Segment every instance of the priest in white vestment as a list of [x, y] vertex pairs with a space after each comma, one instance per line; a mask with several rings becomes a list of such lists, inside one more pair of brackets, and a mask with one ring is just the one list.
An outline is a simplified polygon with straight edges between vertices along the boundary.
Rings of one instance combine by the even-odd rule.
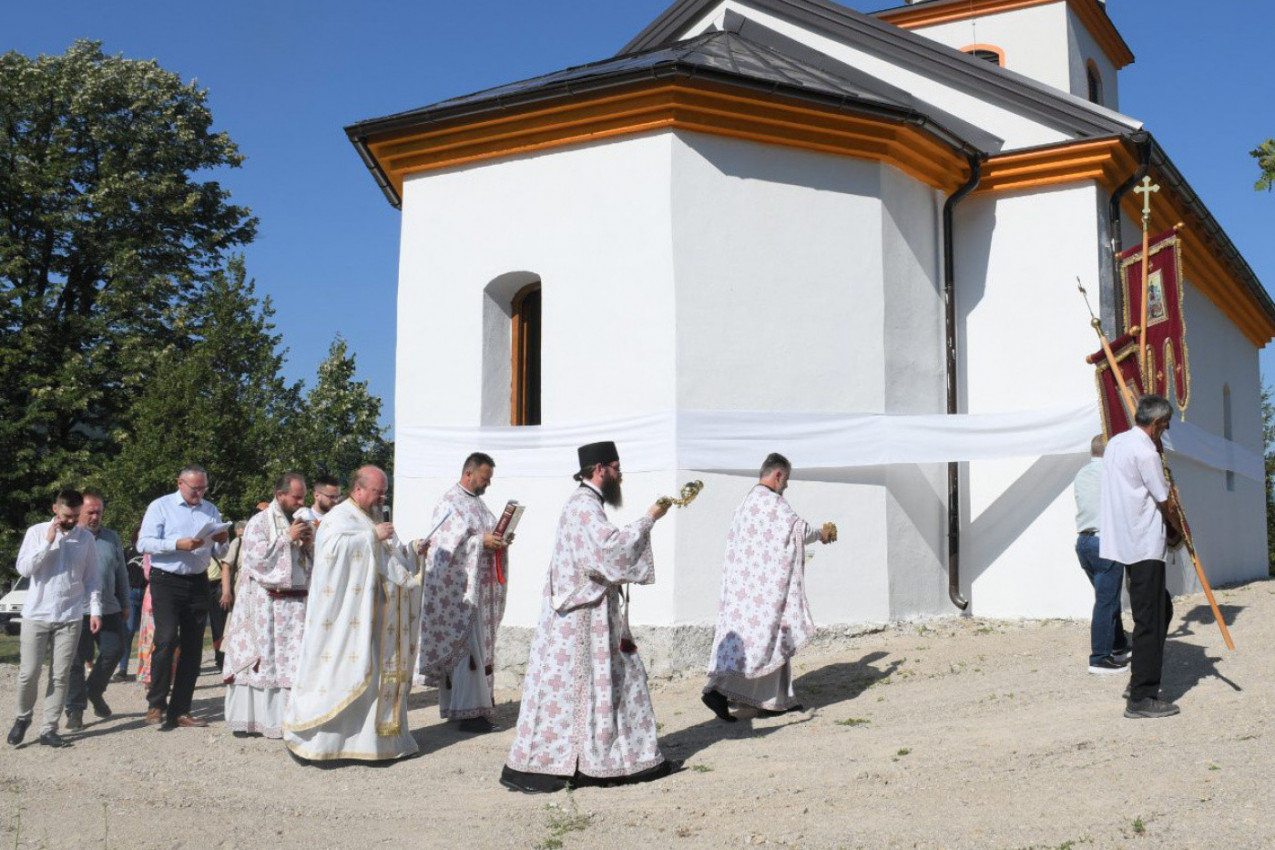
[[619, 455], [613, 442], [589, 444], [579, 449], [580, 472], [574, 477], [581, 483], [562, 511], [543, 597], [542, 608], [527, 667], [516, 736], [500, 781], [508, 788], [531, 793], [554, 791], [572, 785], [604, 785], [643, 781], [666, 775], [678, 767], [660, 752], [645, 670], [633, 643], [620, 590], [624, 584], [652, 584], [655, 578], [650, 539], [652, 525], [667, 512], [667, 505], [654, 504], [643, 517], [621, 529], [609, 522], [603, 504], [621, 505]]
[[817, 540], [826, 544], [831, 539], [831, 530], [816, 528], [800, 518], [783, 497], [792, 468], [784, 456], [771, 453], [763, 463], [758, 481], [735, 513], [727, 540], [718, 618], [702, 700], [722, 721], [735, 722], [729, 710], [730, 701], [753, 708], [766, 717], [803, 709], [792, 692], [791, 658], [809, 642], [815, 630], [805, 591], [805, 546]]
[[225, 656], [223, 678], [226, 683], [225, 718], [227, 727], [236, 733], [258, 734], [270, 738], [281, 738], [284, 713], [297, 664], [303, 632], [314, 539], [314, 527], [297, 516], [306, 496], [306, 482], [300, 474], [289, 472], [280, 477], [270, 506], [250, 519], [240, 540], [236, 601], [228, 621], [222, 645]]
[[418, 671], [420, 684], [437, 687], [441, 717], [457, 721], [461, 732], [486, 733], [498, 730], [489, 718], [494, 713], [493, 684], [496, 635], [505, 607], [508, 563], [505, 538], [493, 532], [498, 521], [481, 498], [492, 480], [495, 461], [484, 453], [473, 453], [464, 462], [460, 481], [446, 492], [435, 509], [430, 527], [437, 528], [431, 539], [423, 582], [423, 616]]
[[407, 700], [419, 633], [420, 587], [417, 552], [422, 543], [400, 544], [390, 523], [379, 521], [389, 480], [379, 468], [368, 466], [354, 473], [350, 497], [325, 515], [316, 535], [314, 564], [300, 656], [290, 700], [285, 712], [284, 741], [291, 753], [301, 760], [388, 760], [412, 755], [419, 751], [407, 724]]

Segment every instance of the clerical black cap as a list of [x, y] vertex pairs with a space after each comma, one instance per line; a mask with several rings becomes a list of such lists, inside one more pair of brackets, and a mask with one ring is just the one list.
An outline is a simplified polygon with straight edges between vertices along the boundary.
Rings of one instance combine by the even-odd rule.
[[607, 464], [619, 461], [618, 449], [613, 441], [603, 441], [585, 445], [578, 448], [579, 467], [583, 469], [598, 464]]

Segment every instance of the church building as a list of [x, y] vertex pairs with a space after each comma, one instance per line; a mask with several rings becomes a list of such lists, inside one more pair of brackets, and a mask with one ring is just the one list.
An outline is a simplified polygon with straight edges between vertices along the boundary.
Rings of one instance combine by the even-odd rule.
[[[1180, 222], [1191, 386], [1185, 422], [1173, 421], [1171, 461], [1210, 581], [1218, 585], [1267, 575], [1258, 351], [1275, 335], [1275, 305], [1237, 250], [1144, 123], [1121, 110], [1119, 72], [1135, 58], [1099, 0], [924, 0], [867, 15], [827, 0], [678, 0], [614, 55], [594, 62], [353, 125], [346, 131], [384, 195], [402, 214], [397, 344], [395, 518], [404, 536], [426, 533], [431, 509], [471, 451], [486, 451], [498, 462], [487, 500], [496, 513], [511, 498], [528, 506], [510, 555], [507, 627], [534, 626], [559, 511], [572, 490], [578, 444], [613, 438], [621, 451], [626, 505], [613, 516], [622, 525], [691, 479], [706, 485], [694, 504], [672, 511], [653, 531], [657, 583], [632, 590], [631, 622], [642, 632], [713, 628], [727, 527], [767, 452], [780, 451], [795, 463], [788, 499], [807, 521], [837, 523], [841, 541], [814, 550], [806, 575], [818, 626], [853, 626], [961, 613], [993, 617], [1088, 617], [1093, 594], [1076, 561], [1072, 479], [1101, 427], [1093, 369], [1083, 358], [1100, 347], [1076, 284], [1082, 281], [1109, 337], [1122, 331], [1116, 253], [1140, 243], [1143, 196], [1131, 191], [1145, 175], [1161, 188], [1151, 199], [1153, 233]], [[1189, 562], [1170, 563], [1171, 592], [1198, 588]], [[654, 667], [696, 666], [705, 660], [670, 651]]]

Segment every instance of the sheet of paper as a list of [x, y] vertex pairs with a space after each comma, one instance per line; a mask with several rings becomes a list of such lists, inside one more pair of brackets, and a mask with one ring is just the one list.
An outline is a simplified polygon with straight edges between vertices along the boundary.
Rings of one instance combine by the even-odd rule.
[[215, 535], [223, 531], [227, 531], [231, 526], [230, 522], [219, 523], [217, 522], [208, 522], [195, 534], [191, 536], [202, 540], [203, 544], [200, 548], [210, 547], [213, 542], [211, 538]]

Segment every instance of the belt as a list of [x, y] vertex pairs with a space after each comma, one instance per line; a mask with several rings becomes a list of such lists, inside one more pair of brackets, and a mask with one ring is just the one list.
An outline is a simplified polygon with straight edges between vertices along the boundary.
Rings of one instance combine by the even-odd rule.
[[270, 598], [282, 599], [293, 598], [304, 598], [308, 596], [308, 589], [280, 590], [272, 590], [268, 589], [267, 593]]
[[1097, 536], [1098, 532], [1095, 530], [1083, 530], [1077, 533], [1082, 536]]

